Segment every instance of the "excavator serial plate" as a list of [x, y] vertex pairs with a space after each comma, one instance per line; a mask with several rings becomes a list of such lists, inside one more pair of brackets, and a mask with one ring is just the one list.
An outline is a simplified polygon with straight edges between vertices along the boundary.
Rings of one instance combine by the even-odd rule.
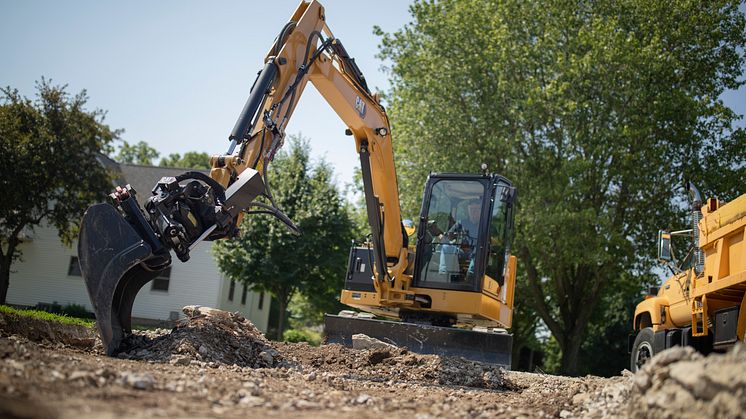
[[499, 365], [510, 370], [511, 361], [512, 335], [507, 333], [485, 332], [449, 327], [444, 327], [392, 321], [331, 315], [327, 314], [325, 318], [325, 325], [324, 332], [327, 343], [336, 343], [352, 347], [352, 335], [360, 333], [400, 347], [404, 347], [416, 353], [445, 356], [460, 357], [470, 360]]

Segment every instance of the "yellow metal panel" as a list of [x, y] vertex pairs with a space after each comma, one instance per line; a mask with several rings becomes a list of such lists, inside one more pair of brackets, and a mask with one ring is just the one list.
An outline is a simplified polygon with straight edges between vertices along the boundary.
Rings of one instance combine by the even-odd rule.
[[693, 290], [692, 297], [700, 296], [736, 285], [746, 281], [746, 270], [741, 272], [708, 284], [704, 281]]

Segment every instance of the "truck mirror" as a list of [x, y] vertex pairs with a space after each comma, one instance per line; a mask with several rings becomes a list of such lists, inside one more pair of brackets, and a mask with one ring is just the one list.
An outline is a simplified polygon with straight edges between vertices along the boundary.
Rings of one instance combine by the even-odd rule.
[[658, 236], [658, 260], [669, 262], [673, 260], [673, 256], [671, 246], [671, 234], [666, 231], [660, 230]]

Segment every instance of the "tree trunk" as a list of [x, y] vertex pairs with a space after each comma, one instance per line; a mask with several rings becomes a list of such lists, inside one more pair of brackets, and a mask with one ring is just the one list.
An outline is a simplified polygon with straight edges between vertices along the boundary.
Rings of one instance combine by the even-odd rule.
[[4, 251], [0, 245], [0, 305], [4, 305], [6, 302], [7, 293], [9, 286], [9, 282], [10, 270], [19, 241], [18, 240], [18, 235], [25, 224], [16, 227], [8, 238], [8, 242], [7, 251]]
[[7, 256], [0, 257], [0, 305], [4, 305], [6, 302], [7, 293], [9, 286], [9, 279], [12, 257], [10, 254]]
[[585, 290], [580, 299], [576, 309], [569, 312], [570, 316], [563, 319], [563, 324], [573, 326], [564, 328], [564, 344], [562, 349], [561, 372], [565, 375], [574, 376], [578, 374], [579, 355], [581, 346], [586, 335], [586, 331], [591, 319], [592, 313], [599, 301], [602, 287], [605, 280], [601, 273], [595, 273], [581, 282], [587, 284], [592, 281], [591, 285], [583, 288]]
[[563, 345], [561, 361], [561, 375], [576, 376], [578, 373], [579, 352], [582, 345], [582, 334], [575, 331], [572, 331], [564, 345]]
[[289, 298], [283, 295], [278, 298], [279, 311], [277, 328], [277, 332], [276, 341], [283, 341], [283, 334], [285, 326], [286, 318], [286, 311]]

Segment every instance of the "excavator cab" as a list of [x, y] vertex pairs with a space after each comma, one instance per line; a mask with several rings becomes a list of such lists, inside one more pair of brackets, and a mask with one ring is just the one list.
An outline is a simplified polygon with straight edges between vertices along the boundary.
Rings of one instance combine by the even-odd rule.
[[483, 283], [482, 278], [487, 275], [501, 283], [505, 282], [502, 276], [512, 229], [512, 203], [514, 190], [510, 182], [498, 175], [486, 176], [462, 174], [436, 174], [430, 176], [427, 183], [421, 213], [417, 239], [416, 254], [420, 256], [416, 259], [413, 286], [420, 288], [432, 288], [480, 292]]

